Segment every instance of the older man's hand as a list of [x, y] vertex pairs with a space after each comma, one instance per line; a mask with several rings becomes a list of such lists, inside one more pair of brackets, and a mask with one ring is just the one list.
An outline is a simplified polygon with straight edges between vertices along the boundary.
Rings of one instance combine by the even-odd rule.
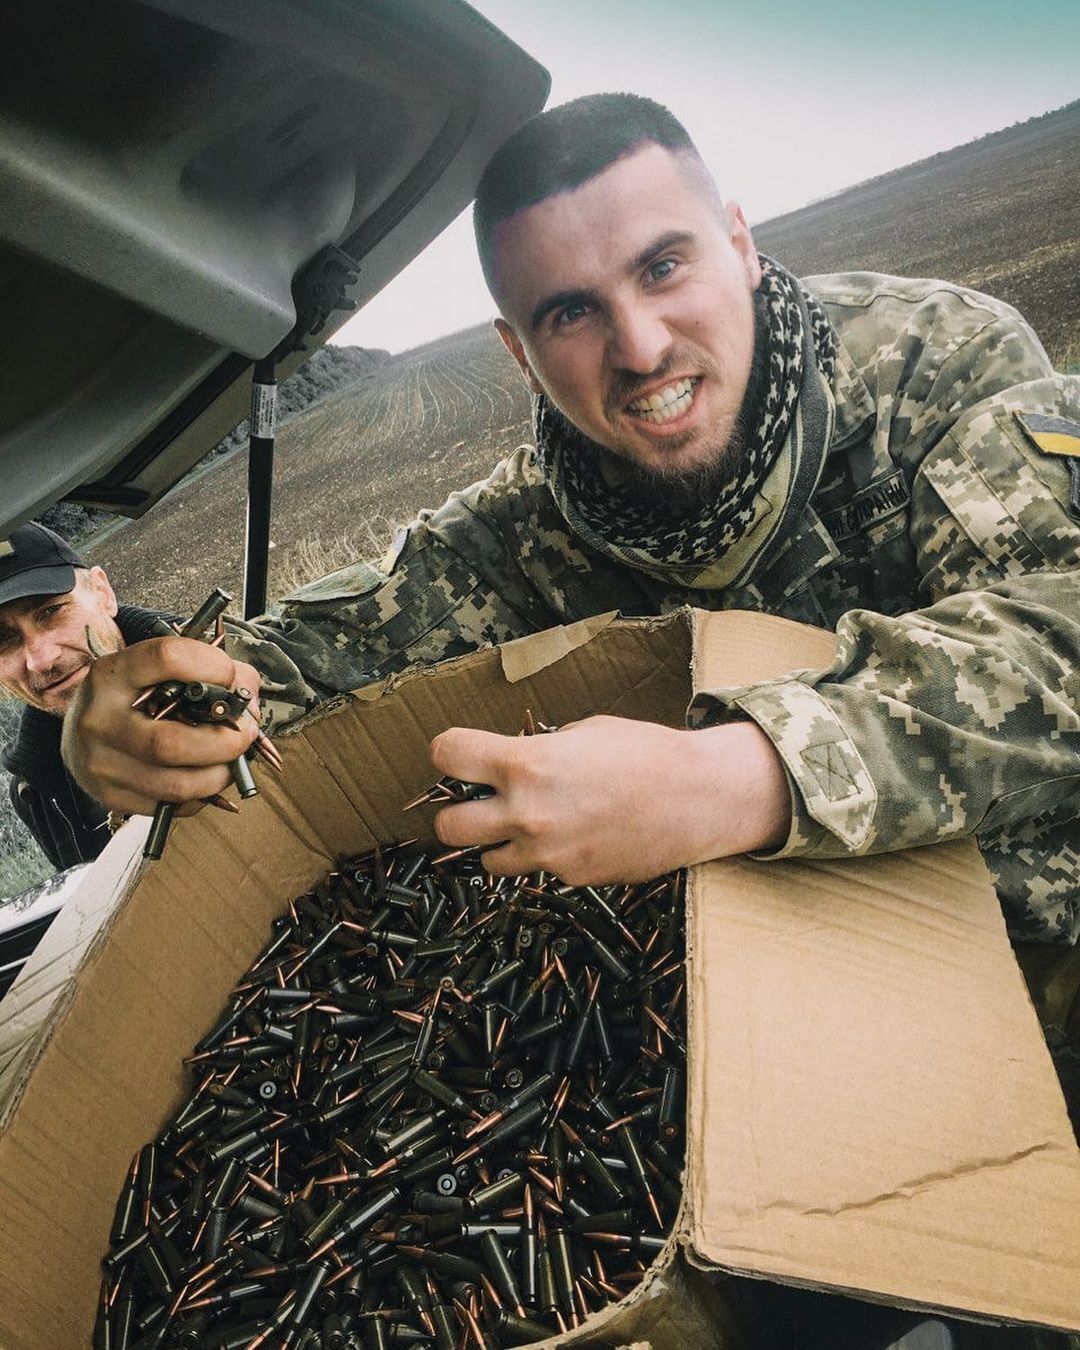
[[82, 787], [95, 799], [111, 809], [126, 813], [151, 814], [159, 800], [188, 805], [183, 814], [199, 809], [200, 799], [222, 791], [232, 781], [228, 764], [248, 748], [258, 733], [258, 702], [252, 698], [253, 717], [241, 717], [238, 730], [222, 725], [189, 726], [169, 719], [155, 721], [131, 704], [149, 686], [171, 679], [210, 682], [231, 688], [243, 687], [257, 695], [260, 676], [252, 666], [232, 660], [223, 650], [185, 637], [149, 639], [94, 662], [63, 721], [62, 758]]
[[644, 880], [679, 866], [783, 843], [790, 827], [790, 793], [780, 757], [765, 734], [751, 721], [689, 732], [610, 716], [594, 716], [549, 735], [513, 737], [460, 728], [447, 730], [432, 741], [432, 761], [442, 774], [491, 785], [496, 793], [487, 799], [444, 807], [435, 818], [436, 834], [446, 846], [492, 845], [481, 857], [491, 871], [511, 875], [541, 869], [552, 870], [570, 885]]

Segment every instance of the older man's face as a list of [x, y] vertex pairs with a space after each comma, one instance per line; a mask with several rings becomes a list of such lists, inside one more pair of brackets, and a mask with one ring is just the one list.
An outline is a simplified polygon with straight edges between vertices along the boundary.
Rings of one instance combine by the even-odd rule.
[[62, 717], [71, 703], [92, 661], [87, 634], [88, 629], [97, 653], [118, 651], [125, 644], [115, 621], [117, 602], [103, 569], [98, 567], [76, 570], [76, 586], [69, 592], [51, 596], [34, 596], [0, 605], [0, 686], [10, 694], [40, 710]]
[[750, 233], [737, 205], [723, 209], [683, 157], [649, 144], [618, 161], [578, 189], [551, 197], [503, 221], [496, 233], [496, 286], [503, 316], [498, 330], [537, 393], [542, 389], [575, 426], [604, 447], [658, 477], [689, 478], [717, 468], [730, 444], [749, 379], [754, 348], [753, 294], [762, 276]]

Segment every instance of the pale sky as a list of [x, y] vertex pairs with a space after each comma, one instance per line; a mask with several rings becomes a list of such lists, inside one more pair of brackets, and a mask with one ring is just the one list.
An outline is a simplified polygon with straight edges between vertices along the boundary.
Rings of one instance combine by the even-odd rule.
[[[553, 79], [548, 107], [590, 92], [624, 89], [659, 99], [683, 121], [718, 181], [722, 196], [740, 201], [752, 225], [876, 175], [1080, 98], [1080, 4], [1069, 0], [862, 0], [617, 0], [475, 0], [476, 8], [547, 67]], [[495, 312], [481, 279], [467, 211], [334, 337], [334, 342], [401, 351], [486, 320]]]

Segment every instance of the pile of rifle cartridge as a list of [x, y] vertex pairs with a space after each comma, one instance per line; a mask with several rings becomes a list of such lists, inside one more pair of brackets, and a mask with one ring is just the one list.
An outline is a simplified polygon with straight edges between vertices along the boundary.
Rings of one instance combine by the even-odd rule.
[[636, 1286], [663, 1245], [676, 1215], [683, 1148], [685, 1000], [681, 874], [634, 886], [570, 889], [549, 875], [493, 879], [470, 855], [437, 864], [411, 844], [345, 862], [276, 922], [272, 939], [235, 990], [230, 1007], [190, 1056], [194, 1088], [158, 1139], [138, 1152], [117, 1205], [94, 1344], [112, 1350], [157, 1347], [197, 1350], [364, 1350], [415, 1345], [465, 1350], [524, 1345], [571, 1329]]

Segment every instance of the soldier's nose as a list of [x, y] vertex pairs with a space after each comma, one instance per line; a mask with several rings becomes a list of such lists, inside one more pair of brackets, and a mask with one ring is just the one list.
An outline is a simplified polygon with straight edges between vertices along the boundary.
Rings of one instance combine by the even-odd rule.
[[609, 357], [613, 366], [642, 375], [648, 375], [662, 367], [671, 347], [671, 334], [664, 319], [647, 307], [633, 307], [618, 312], [612, 317], [609, 345]]

